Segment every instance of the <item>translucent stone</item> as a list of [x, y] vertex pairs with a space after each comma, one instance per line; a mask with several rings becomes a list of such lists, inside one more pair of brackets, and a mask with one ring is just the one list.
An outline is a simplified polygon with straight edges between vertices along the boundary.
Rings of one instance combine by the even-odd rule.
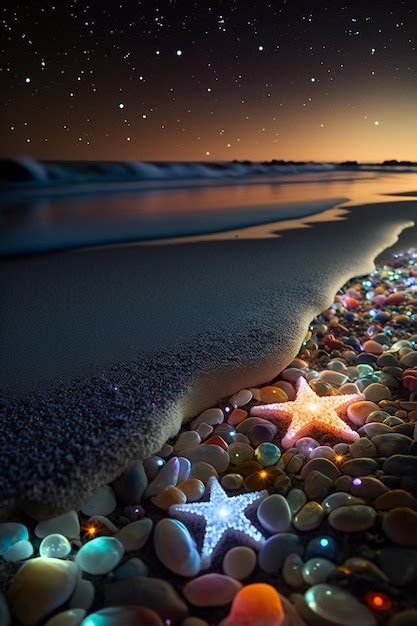
[[27, 541], [29, 537], [28, 530], [23, 524], [10, 522], [8, 523], [0, 523], [0, 556], [4, 555], [13, 545], [19, 542], [23, 541]]
[[314, 615], [335, 625], [340, 626], [375, 626], [376, 620], [364, 604], [360, 602], [351, 594], [338, 587], [325, 584], [319, 584], [312, 587], [306, 591], [304, 598], [307, 605]]
[[67, 538], [60, 534], [51, 534], [44, 538], [41, 543], [39, 548], [39, 552], [40, 556], [50, 558], [55, 558], [64, 559], [70, 554], [71, 550], [71, 545]]
[[326, 559], [317, 557], [307, 561], [304, 565], [302, 570], [302, 574], [304, 581], [308, 584], [313, 585], [325, 582], [330, 574], [335, 571], [336, 567], [332, 562]]
[[10, 562], [15, 562], [28, 559], [33, 555], [34, 549], [32, 543], [29, 541], [20, 541], [12, 546], [3, 556], [4, 560]]
[[79, 626], [86, 614], [86, 611], [83, 609], [71, 609], [62, 612], [54, 616], [46, 622], [45, 626]]
[[276, 464], [279, 460], [281, 456], [281, 452], [279, 448], [275, 444], [266, 442], [261, 444], [256, 448], [255, 453], [256, 460], [266, 467]]
[[113, 537], [98, 537], [85, 544], [79, 551], [76, 557], [76, 561], [83, 571], [93, 575], [106, 574], [119, 564], [124, 552], [124, 548], [121, 542], [117, 539]]

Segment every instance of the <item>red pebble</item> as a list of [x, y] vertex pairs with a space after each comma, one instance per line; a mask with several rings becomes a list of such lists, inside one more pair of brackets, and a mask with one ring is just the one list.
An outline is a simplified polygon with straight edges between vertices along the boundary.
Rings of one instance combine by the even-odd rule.
[[227, 451], [228, 447], [228, 445], [224, 439], [218, 435], [214, 435], [204, 442], [205, 445], [216, 445], [222, 448], [226, 451]]

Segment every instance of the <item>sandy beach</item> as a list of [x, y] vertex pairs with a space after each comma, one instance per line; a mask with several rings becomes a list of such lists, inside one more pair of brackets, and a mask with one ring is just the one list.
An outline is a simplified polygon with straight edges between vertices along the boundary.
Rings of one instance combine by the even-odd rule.
[[28, 503], [43, 515], [78, 505], [138, 460], [153, 453], [189, 419], [218, 400], [244, 387], [267, 382], [285, 367], [297, 353], [311, 319], [328, 306], [339, 287], [350, 278], [371, 271], [374, 259], [384, 250], [415, 246], [417, 204], [412, 198], [404, 197], [384, 202], [330, 209], [314, 216], [259, 226], [247, 237], [244, 230], [226, 235], [152, 245], [121, 245], [7, 259], [1, 262], [2, 283], [8, 296], [1, 309], [2, 454], [0, 461], [2, 508], [18, 501]]

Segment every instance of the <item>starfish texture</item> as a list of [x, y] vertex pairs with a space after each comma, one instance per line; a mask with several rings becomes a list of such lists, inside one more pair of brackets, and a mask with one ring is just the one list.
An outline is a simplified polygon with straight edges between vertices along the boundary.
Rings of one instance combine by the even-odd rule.
[[205, 522], [204, 540], [201, 555], [203, 568], [209, 567], [213, 553], [228, 531], [237, 535], [242, 542], [257, 549], [263, 544], [264, 538], [260, 531], [254, 526], [246, 516], [245, 512], [250, 506], [263, 499], [269, 493], [265, 491], [257, 491], [229, 497], [218, 482], [213, 476], [208, 483], [210, 495], [210, 500], [206, 502], [172, 505], [169, 510], [170, 514], [186, 521], [191, 521], [197, 517], [204, 518]]
[[347, 441], [354, 441], [359, 438], [358, 433], [352, 430], [339, 414], [352, 403], [363, 400], [364, 396], [360, 394], [349, 394], [319, 397], [312, 389], [304, 377], [300, 377], [297, 382], [297, 393], [294, 401], [256, 406], [251, 409], [251, 414], [269, 419], [284, 418], [290, 418], [291, 422], [281, 443], [284, 448], [292, 447], [298, 439], [308, 435], [314, 429], [337, 435]]

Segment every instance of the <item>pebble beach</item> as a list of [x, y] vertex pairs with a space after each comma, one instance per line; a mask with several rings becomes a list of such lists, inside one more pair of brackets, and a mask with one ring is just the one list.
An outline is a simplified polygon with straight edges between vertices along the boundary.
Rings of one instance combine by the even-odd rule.
[[110, 483], [102, 487], [78, 509], [49, 518], [32, 510], [13, 510], [0, 525], [1, 586], [0, 624], [60, 626], [332, 626], [415, 626], [417, 622], [415, 587], [417, 576], [417, 329], [417, 252], [412, 249], [380, 260], [372, 272], [349, 281], [338, 291], [331, 306], [312, 320], [298, 354], [278, 376], [256, 387], [244, 388], [194, 416], [175, 437], [168, 439], [157, 453], [132, 466]]

